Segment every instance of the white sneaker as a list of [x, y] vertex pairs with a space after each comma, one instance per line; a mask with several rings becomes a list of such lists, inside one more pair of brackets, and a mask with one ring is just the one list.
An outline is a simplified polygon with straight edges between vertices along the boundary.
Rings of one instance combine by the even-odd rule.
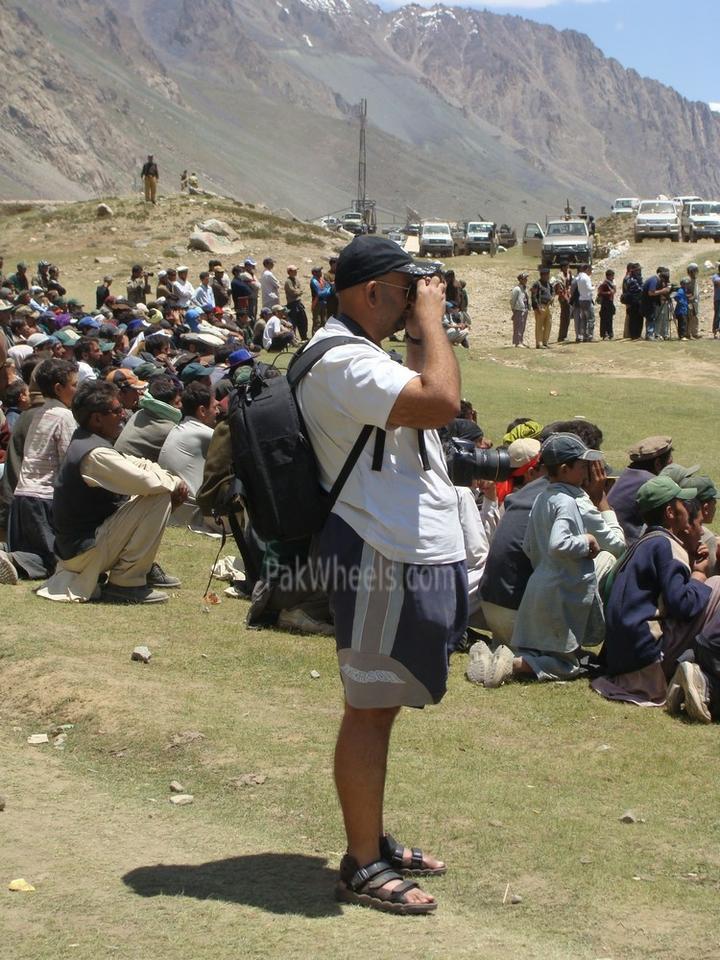
[[500, 645], [494, 652], [489, 669], [489, 673], [484, 685], [488, 688], [494, 688], [498, 687], [511, 678], [513, 673], [513, 664], [515, 656], [512, 650], [508, 646]]
[[474, 683], [484, 685], [486, 679], [489, 675], [490, 667], [492, 660], [492, 653], [487, 643], [483, 641], [478, 641], [469, 649], [469, 662], [466, 671], [466, 675], [467, 679]]
[[278, 617], [277, 626], [282, 629], [310, 634], [317, 634], [327, 636], [334, 636], [334, 628], [331, 624], [315, 620], [298, 607], [293, 609], [281, 611]]
[[669, 685], [666, 700], [665, 709], [671, 715], [680, 715], [682, 712], [682, 707], [685, 697], [685, 693], [680, 678], [680, 667], [678, 667]]
[[684, 662], [679, 665], [675, 676], [682, 686], [685, 696], [685, 711], [688, 717], [699, 722], [707, 724], [712, 723], [712, 717], [708, 708], [709, 694], [707, 681], [700, 667], [695, 662]]
[[0, 551], [0, 584], [16, 585], [19, 580], [18, 572], [8, 554], [4, 551]]

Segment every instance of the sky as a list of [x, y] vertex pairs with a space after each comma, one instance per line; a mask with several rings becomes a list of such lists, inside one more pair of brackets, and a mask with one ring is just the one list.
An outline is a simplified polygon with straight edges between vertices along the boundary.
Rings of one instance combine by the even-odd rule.
[[[622, 65], [673, 87], [689, 99], [714, 103], [720, 110], [720, 71], [718, 65], [720, 42], [720, 2], [708, 0], [561, 0], [516, 0], [515, 4], [495, 0], [443, 0], [447, 6], [466, 6], [519, 15], [562, 29], [567, 28], [586, 33], [606, 55], [617, 59]], [[379, 0], [385, 9], [403, 5], [401, 0]], [[432, 6], [435, 0], [416, 0], [424, 6]]]

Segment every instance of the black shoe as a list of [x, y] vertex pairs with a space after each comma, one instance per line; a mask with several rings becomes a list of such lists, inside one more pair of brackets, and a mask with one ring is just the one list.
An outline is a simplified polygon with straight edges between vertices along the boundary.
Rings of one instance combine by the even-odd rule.
[[100, 601], [105, 603], [122, 604], [154, 604], [167, 602], [169, 598], [167, 594], [153, 590], [150, 585], [136, 587], [115, 585], [108, 582], [101, 590]]
[[165, 589], [181, 587], [181, 581], [177, 578], [164, 572], [159, 563], [153, 563], [147, 576], [147, 586], [167, 588]]

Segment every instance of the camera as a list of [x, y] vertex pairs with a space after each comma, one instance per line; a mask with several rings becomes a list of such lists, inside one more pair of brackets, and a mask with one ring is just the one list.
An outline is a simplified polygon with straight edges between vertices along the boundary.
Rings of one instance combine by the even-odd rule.
[[444, 446], [448, 473], [455, 486], [470, 486], [473, 480], [482, 480], [496, 482], [510, 479], [513, 468], [507, 448], [503, 447], [488, 449], [478, 449], [473, 441], [454, 437], [446, 440]]
[[145, 272], [144, 275], [146, 277], [154, 277], [155, 274], [152, 272]]

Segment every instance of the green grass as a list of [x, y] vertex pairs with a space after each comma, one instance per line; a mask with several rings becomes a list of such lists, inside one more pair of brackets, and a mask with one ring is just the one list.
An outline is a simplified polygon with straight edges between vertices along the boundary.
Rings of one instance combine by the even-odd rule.
[[[583, 684], [517, 684], [486, 692], [464, 682], [462, 657], [453, 661], [448, 695], [438, 708], [404, 713], [395, 732], [388, 785], [388, 824], [398, 836], [441, 853], [452, 867], [446, 879], [431, 883], [441, 908], [432, 920], [408, 923], [355, 909], [340, 912], [331, 899], [332, 879], [344, 841], [329, 770], [341, 701], [332, 641], [244, 628], [245, 602], [226, 599], [205, 613], [200, 599], [216, 545], [173, 528], [165, 536], [160, 560], [184, 582], [167, 607], [146, 610], [51, 605], [32, 596], [28, 587], [2, 588], [5, 614], [0, 641], [1, 718], [10, 772], [5, 853], [10, 872], [40, 881], [36, 897], [0, 896], [0, 920], [9, 924], [8, 954], [37, 960], [64, 955], [93, 959], [110, 944], [120, 944], [112, 956], [158, 957], [180, 948], [188, 957], [355, 957], [359, 949], [380, 957], [466, 958], [703, 958], [717, 957], [720, 836], [714, 801], [719, 772], [717, 728], [689, 725], [656, 711], [605, 702]], [[716, 477], [720, 463], [709, 427], [719, 391], [711, 381], [693, 387], [606, 373], [567, 374], [553, 351], [527, 357], [526, 371], [461, 352], [464, 395], [473, 399], [485, 431], [497, 441], [513, 416], [530, 415], [542, 422], [582, 414], [602, 426], [608, 460], [622, 467], [627, 445], [649, 433], [670, 433], [680, 462], [699, 462]], [[63, 754], [24, 746], [26, 735], [60, 722], [75, 722]], [[191, 808], [170, 808], [167, 783], [177, 777], [197, 798]], [[237, 789], [228, 781], [247, 771], [267, 774], [264, 785]], [[145, 641], [154, 653], [148, 667], [129, 662], [130, 650]], [[169, 749], [174, 734], [200, 730], [205, 739]], [[652, 355], [642, 346], [624, 359], [626, 373]], [[501, 905], [507, 883], [524, 898], [519, 907]], [[26, 777], [29, 793], [16, 796], [11, 786]], [[57, 829], [39, 831], [37, 817], [55, 820]], [[628, 808], [645, 822], [619, 823]], [[703, 343], [696, 357], [711, 359], [713, 344]]]

